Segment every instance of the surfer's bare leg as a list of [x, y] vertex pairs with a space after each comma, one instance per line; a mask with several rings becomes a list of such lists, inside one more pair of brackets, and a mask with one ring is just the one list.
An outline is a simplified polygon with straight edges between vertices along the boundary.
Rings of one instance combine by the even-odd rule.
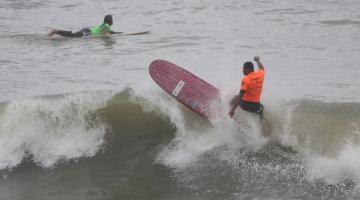
[[264, 118], [262, 118], [261, 122], [260, 120], [262, 133], [265, 136], [270, 136], [271, 132], [272, 132], [272, 128], [270, 122]]
[[57, 29], [56, 31], [56, 29], [52, 29], [48, 32], [47, 37], [51, 37], [52, 35], [56, 34]]

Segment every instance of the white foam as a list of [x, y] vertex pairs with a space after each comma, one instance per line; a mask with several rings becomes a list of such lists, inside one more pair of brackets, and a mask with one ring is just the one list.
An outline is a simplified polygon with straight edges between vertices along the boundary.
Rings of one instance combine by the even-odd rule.
[[[178, 107], [176, 106], [177, 102], [167, 101], [157, 101], [163, 109], [168, 107], [170, 112], [168, 112], [170, 118], [177, 128], [176, 136], [172, 142], [164, 148], [162, 152], [158, 155], [157, 160], [166, 165], [177, 169], [185, 168], [194, 164], [203, 155], [218, 147], [225, 146], [235, 149], [244, 148], [253, 151], [260, 149], [268, 140], [262, 136], [260, 130], [259, 121], [257, 117], [238, 109], [236, 115], [239, 115], [238, 119], [230, 119], [228, 115], [227, 116], [229, 106], [228, 105], [230, 94], [228, 97], [224, 97], [222, 103], [212, 105], [212, 110], [215, 114], [210, 118], [211, 125], [204, 127], [195, 127], [197, 128], [187, 126]], [[238, 120], [242, 118], [245, 120]]]
[[318, 179], [322, 179], [330, 183], [338, 183], [347, 179], [351, 180], [360, 181], [360, 148], [359, 146], [354, 146], [349, 144], [342, 150], [338, 156], [331, 158], [323, 156], [319, 156], [313, 155], [308, 157], [306, 161], [307, 172], [309, 176]]
[[0, 149], [0, 169], [11, 168], [16, 166], [21, 163], [24, 158], [31, 156], [34, 161], [40, 165], [46, 167], [51, 167], [59, 161], [64, 160], [74, 159], [86, 156], [93, 156], [100, 148], [103, 142], [103, 137], [105, 133], [105, 128], [103, 124], [98, 121], [91, 121], [95, 124], [89, 124], [86, 118], [90, 112], [105, 106], [107, 101], [111, 95], [109, 92], [84, 93], [62, 96], [20, 100], [11, 102], [7, 105], [3, 114], [0, 118]]

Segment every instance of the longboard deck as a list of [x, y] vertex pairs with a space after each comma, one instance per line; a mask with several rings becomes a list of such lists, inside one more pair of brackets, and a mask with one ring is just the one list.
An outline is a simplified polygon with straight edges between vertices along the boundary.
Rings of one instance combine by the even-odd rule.
[[148, 34], [151, 32], [149, 31], [143, 31], [141, 32], [135, 32], [129, 33], [125, 33], [121, 32], [123, 33], [118, 33], [107, 35], [91, 36], [90, 34], [90, 37], [105, 37], [120, 36], [126, 36], [139, 35], [143, 35]]
[[210, 117], [210, 106], [212, 102], [219, 98], [219, 90], [205, 81], [195, 75], [184, 69], [170, 62], [163, 60], [155, 60], [150, 64], [149, 68], [149, 72], [154, 81], [164, 90], [173, 97], [180, 102], [196, 113], [206, 118]]
[[123, 35], [121, 36], [134, 35], [142, 35], [150, 33], [150, 31], [145, 31], [141, 32], [137, 32], [131, 33], [126, 33], [114, 34], [117, 35], [121, 35], [119, 36]]

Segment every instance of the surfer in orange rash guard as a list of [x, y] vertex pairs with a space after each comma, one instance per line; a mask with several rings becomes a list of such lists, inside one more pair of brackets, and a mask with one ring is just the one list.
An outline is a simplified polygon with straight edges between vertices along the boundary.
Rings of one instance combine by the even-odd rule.
[[263, 117], [263, 106], [260, 102], [260, 99], [262, 91], [264, 78], [265, 74], [265, 70], [263, 65], [260, 61], [260, 57], [256, 56], [255, 55], [254, 60], [257, 64], [259, 69], [256, 71], [254, 71], [254, 66], [252, 62], [245, 62], [243, 66], [243, 70], [244, 76], [241, 82], [241, 86], [239, 94], [235, 96], [231, 103], [231, 108], [228, 114], [231, 119], [235, 113], [235, 109], [239, 106], [244, 110], [250, 112], [255, 113], [259, 115], [261, 120]]

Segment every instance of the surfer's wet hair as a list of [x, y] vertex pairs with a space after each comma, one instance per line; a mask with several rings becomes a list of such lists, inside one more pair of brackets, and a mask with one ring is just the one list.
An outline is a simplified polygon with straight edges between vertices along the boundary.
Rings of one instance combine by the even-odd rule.
[[249, 61], [250, 62], [245, 62], [243, 66], [243, 71], [246, 72], [254, 72], [254, 67], [253, 63]]
[[107, 24], [112, 25], [113, 24], [112, 15], [106, 15], [104, 18], [104, 24]]

